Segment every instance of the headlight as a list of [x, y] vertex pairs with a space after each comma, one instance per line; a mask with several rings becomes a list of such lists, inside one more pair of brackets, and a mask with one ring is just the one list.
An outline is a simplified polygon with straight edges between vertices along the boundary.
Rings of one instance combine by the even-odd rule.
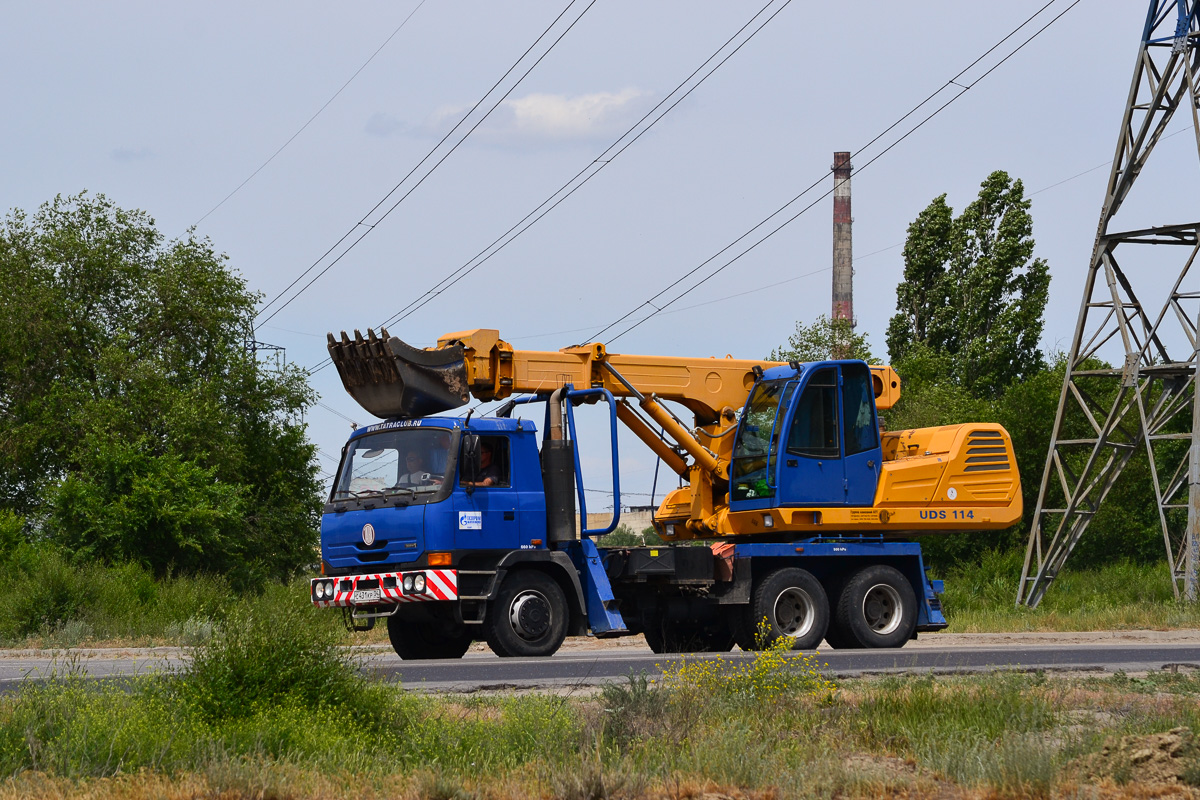
[[328, 582], [325, 587], [326, 594], [331, 600], [335, 593], [335, 584], [332, 582]]
[[315, 596], [318, 600], [323, 599], [324, 595], [324, 584], [321, 582], [317, 582], [315, 585], [315, 591], [314, 589]]
[[404, 577], [402, 583], [403, 590], [405, 593], [409, 593], [413, 591], [414, 581], [414, 577], [410, 574], [405, 576]]
[[413, 581], [413, 588], [415, 593], [422, 593], [425, 591], [426, 581], [424, 574], [417, 574]]

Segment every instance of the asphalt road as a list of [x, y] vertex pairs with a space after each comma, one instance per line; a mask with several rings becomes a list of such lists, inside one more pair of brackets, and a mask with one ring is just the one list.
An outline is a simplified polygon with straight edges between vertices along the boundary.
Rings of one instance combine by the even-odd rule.
[[[885, 650], [820, 651], [819, 658], [831, 674], [842, 677], [889, 673], [918, 672], [942, 674], [1007, 669], [1069, 671], [1142, 672], [1167, 669], [1200, 669], [1200, 644], [1145, 644], [1089, 645], [956, 647]], [[471, 654], [459, 661], [402, 661], [395, 656], [379, 654], [366, 659], [365, 668], [381, 679], [400, 682], [408, 688], [429, 691], [471, 691], [493, 689], [554, 688], [614, 682], [642, 672], [654, 676], [675, 657], [642, 652], [614, 652], [599, 650], [562, 653], [548, 659], [501, 659], [485, 654]], [[739, 652], [723, 655], [728, 660], [752, 659], [753, 655]]]
[[[819, 658], [831, 674], [842, 677], [903, 672], [961, 673], [1003, 669], [1063, 671], [1143, 672], [1166, 669], [1200, 670], [1200, 639], [1194, 636], [1185, 641], [1103, 641], [1043, 644], [1020, 641], [975, 645], [961, 642], [947, 646], [912, 645], [896, 650], [821, 650]], [[510, 689], [559, 689], [618, 681], [642, 673], [653, 676], [677, 656], [656, 656], [643, 646], [567, 648], [549, 659], [501, 659], [484, 652], [472, 652], [459, 661], [402, 661], [383, 647], [362, 651], [363, 670], [373, 677], [422, 691], [468, 691]], [[156, 648], [152, 650], [81, 650], [53, 654], [35, 651], [0, 651], [0, 692], [12, 692], [25, 680], [42, 680], [54, 674], [73, 672], [93, 679], [122, 680], [158, 671], [178, 669], [186, 664], [186, 654], [178, 648]], [[721, 657], [732, 660], [749, 659], [753, 655], [735, 652]]]

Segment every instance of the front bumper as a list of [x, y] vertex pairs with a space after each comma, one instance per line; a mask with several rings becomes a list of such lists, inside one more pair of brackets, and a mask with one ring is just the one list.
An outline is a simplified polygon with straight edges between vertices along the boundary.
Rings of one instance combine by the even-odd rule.
[[[429, 601], [452, 601], [458, 599], [457, 569], [419, 569], [408, 571], [315, 578], [310, 580], [310, 599], [315, 606], [323, 608], [336, 607], [377, 606], [383, 604], [394, 604]], [[419, 575], [424, 577], [424, 591], [404, 590], [405, 578], [415, 578]], [[335, 587], [332, 595], [325, 594], [318, 600], [317, 584], [327, 587], [331, 584]]]

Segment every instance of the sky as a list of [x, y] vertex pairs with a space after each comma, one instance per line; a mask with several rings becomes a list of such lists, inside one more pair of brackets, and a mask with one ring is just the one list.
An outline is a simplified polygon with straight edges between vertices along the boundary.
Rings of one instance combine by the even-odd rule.
[[[0, 205], [31, 211], [57, 194], [103, 193], [120, 206], [147, 210], [166, 236], [206, 235], [266, 304], [316, 262], [300, 287], [330, 263], [321, 256], [348, 232], [362, 241], [281, 311], [278, 302], [260, 317], [257, 339], [283, 348], [289, 362], [313, 368], [325, 361], [325, 332], [378, 326], [465, 264], [581, 170], [741, 29], [765, 2], [448, 2], [441, 0], [331, 3], [25, 3], [8, 8], [0, 37], [0, 73], [6, 76], [6, 112], [0, 116]], [[842, 4], [776, 0], [747, 32], [778, 10], [759, 32], [637, 141], [604, 164], [591, 181], [465, 278], [389, 329], [416, 346], [431, 346], [442, 332], [493, 327], [518, 348], [553, 350], [583, 341], [696, 268], [814, 182], [820, 186], [792, 210], [811, 209], [662, 313], [608, 344], [611, 352], [762, 358], [802, 323], [829, 313], [832, 213], [830, 164], [837, 149], [856, 152], [1046, 4], [1046, 0], [969, 3], [952, 0]], [[868, 165], [905, 127], [854, 158], [855, 317], [878, 355], [886, 355], [884, 332], [894, 309], [906, 225], [943, 192], [956, 212], [971, 201], [987, 174], [999, 168], [1022, 180], [1032, 199], [1037, 256], [1047, 260], [1052, 278], [1043, 345], [1049, 351], [1069, 346], [1145, 13], [1145, 3], [1084, 0], [984, 78], [981, 74], [1073, 1], [1053, 0], [1043, 15], [958, 81], [970, 91]], [[345, 395], [332, 368], [311, 377], [322, 401], [306, 418], [325, 473], [331, 472], [351, 424], [376, 421]], [[1129, 212], [1153, 225], [1195, 219], [1196, 185], [1170, 170], [1142, 177], [1150, 200]], [[646, 503], [655, 463], [649, 453], [623, 438], [621, 459], [628, 504]], [[422, 169], [450, 153], [415, 189], [420, 170], [371, 217], [370, 211], [499, 80], [499, 87]], [[589, 451], [590, 508], [604, 507], [606, 448]], [[1195, 155], [1191, 136], [1177, 136], [1160, 144], [1162, 162]], [[562, 18], [507, 78], [501, 78], [562, 11]], [[920, 119], [962, 90], [950, 86], [912, 120]], [[451, 146], [509, 89], [506, 99], [451, 152]], [[412, 189], [386, 218], [380, 213]]]

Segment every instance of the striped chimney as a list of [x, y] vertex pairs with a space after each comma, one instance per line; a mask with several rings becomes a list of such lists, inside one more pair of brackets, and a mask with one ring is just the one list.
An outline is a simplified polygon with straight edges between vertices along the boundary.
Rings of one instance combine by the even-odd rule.
[[833, 167], [834, 180], [833, 231], [833, 271], [831, 320], [846, 319], [854, 326], [853, 301], [851, 183], [850, 152], [835, 152]]

